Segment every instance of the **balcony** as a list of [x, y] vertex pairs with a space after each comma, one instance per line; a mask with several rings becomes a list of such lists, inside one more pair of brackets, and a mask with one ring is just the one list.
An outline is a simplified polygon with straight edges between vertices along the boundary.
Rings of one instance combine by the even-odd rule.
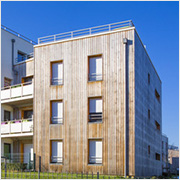
[[32, 52], [33, 53], [25, 54], [21, 54], [19, 53], [17, 58], [15, 59], [16, 61], [15, 60], [16, 64], [27, 60], [33, 58], [34, 58], [34, 53]]
[[27, 119], [22, 119], [18, 120], [8, 121], [1, 122], [1, 137], [10, 137], [25, 136], [29, 136], [33, 135], [33, 119], [31, 118]]
[[1, 101], [2, 105], [4, 103], [8, 103], [24, 100], [32, 99], [33, 97], [33, 83], [31, 82], [25, 82], [27, 83], [17, 84], [12, 86], [4, 87], [1, 89]]

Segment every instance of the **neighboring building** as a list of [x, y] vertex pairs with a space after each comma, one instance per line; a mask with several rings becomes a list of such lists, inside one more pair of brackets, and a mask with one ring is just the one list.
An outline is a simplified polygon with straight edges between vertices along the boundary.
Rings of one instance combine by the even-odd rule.
[[32, 82], [34, 69], [34, 62], [32, 56], [33, 49], [34, 42], [23, 36], [4, 26], [1, 26], [1, 88], [2, 86], [1, 93], [1, 154], [11, 159], [19, 161], [20, 157], [22, 162], [27, 163], [29, 159], [25, 156], [33, 151], [33, 126], [33, 86]]
[[[103, 26], [45, 37], [38, 40], [38, 45], [34, 46], [35, 59], [30, 59], [13, 66], [18, 73], [15, 77], [17, 83], [21, 83], [22, 77], [34, 77], [34, 83], [28, 85], [34, 88], [34, 92], [29, 90], [31, 95], [23, 96], [15, 99], [1, 100], [1, 102], [7, 102], [9, 106], [13, 103], [13, 108], [15, 107], [13, 115], [21, 115], [24, 119], [24, 109], [19, 106], [28, 107], [27, 118], [32, 118], [32, 108], [33, 106], [33, 132], [24, 130], [18, 138], [14, 138], [19, 140], [13, 148], [18, 147], [20, 152], [24, 150], [23, 140], [19, 139], [22, 135], [28, 134], [25, 139], [29, 138], [29, 144], [33, 144], [33, 150], [37, 157], [41, 155], [41, 163], [42, 167], [49, 171], [70, 172], [91, 172], [95, 173], [98, 171], [102, 174], [111, 174], [135, 176], [141, 176], [162, 175], [162, 120], [161, 111], [162, 107], [161, 100], [161, 81], [135, 28], [131, 21], [127, 21]], [[30, 123], [31, 121], [20, 121], [22, 131], [25, 123]], [[2, 98], [8, 96], [2, 94], [6, 89], [1, 91]], [[36, 167], [38, 170], [38, 158], [36, 158]], [[22, 86], [11, 90], [26, 87]]]
[[179, 150], [177, 146], [169, 145], [168, 153], [168, 157], [170, 168], [170, 173], [174, 174], [178, 174], [179, 172], [178, 173], [179, 169]]
[[168, 137], [166, 135], [162, 135], [162, 172], [166, 174], [167, 174], [169, 169], [168, 166]]

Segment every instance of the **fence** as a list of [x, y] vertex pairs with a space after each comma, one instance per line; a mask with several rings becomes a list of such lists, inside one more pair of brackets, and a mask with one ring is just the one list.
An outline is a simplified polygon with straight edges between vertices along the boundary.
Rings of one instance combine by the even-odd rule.
[[103, 175], [98, 172], [96, 173], [90, 172], [82, 173], [84, 172], [79, 173], [69, 172], [49, 172], [46, 168], [41, 165], [41, 157], [38, 157], [39, 165], [38, 171], [34, 170], [36, 169], [36, 156], [34, 153], [33, 158], [33, 162], [30, 160], [28, 164], [20, 163], [21, 157], [22, 159], [22, 154], [19, 154], [19, 157], [17, 154], [17, 156], [13, 158], [9, 156], [5, 156], [1, 157], [1, 179], [119, 179], [123, 178], [122, 176], [104, 175]]

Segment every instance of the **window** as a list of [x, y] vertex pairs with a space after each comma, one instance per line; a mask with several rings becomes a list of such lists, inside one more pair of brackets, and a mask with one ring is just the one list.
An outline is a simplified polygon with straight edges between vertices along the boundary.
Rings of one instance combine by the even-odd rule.
[[58, 141], [55, 140], [51, 141], [51, 163], [62, 163], [63, 161], [63, 143], [62, 141]]
[[102, 122], [102, 98], [89, 98], [89, 122]]
[[102, 164], [102, 140], [89, 140], [89, 164]]
[[160, 103], [160, 96], [156, 89], [155, 88], [155, 94], [156, 98]]
[[[27, 84], [31, 83], [33, 78], [33, 76], [28, 76], [30, 77], [23, 77], [22, 79], [22, 83], [27, 83]], [[29, 82], [30, 83], [28, 83], [28, 82]]]
[[155, 120], [156, 129], [159, 130], [160, 130], [160, 124], [156, 121]]
[[148, 118], [150, 121], [150, 109], [148, 109]]
[[148, 145], [148, 155], [150, 155], [150, 145]]
[[63, 83], [63, 63], [62, 61], [60, 62], [55, 62], [51, 63], [51, 85], [62, 85]]
[[11, 157], [11, 144], [7, 143], [4, 143], [4, 156], [8, 158], [9, 160]]
[[11, 84], [12, 80], [6, 77], [4, 77], [4, 87], [11, 86]]
[[162, 140], [162, 149], [164, 149], [164, 144]]
[[93, 56], [95, 57], [91, 57], [87, 58], [89, 59], [89, 69], [88, 80], [91, 81], [98, 81], [102, 80], [102, 56]]
[[156, 156], [156, 160], [159, 160], [160, 162], [160, 154], [156, 153], [155, 156]]
[[10, 119], [10, 113], [11, 115], [10, 111], [4, 110], [4, 121], [9, 121]]
[[32, 119], [33, 117], [33, 110], [24, 110], [23, 113], [23, 118], [26, 119]]
[[19, 62], [23, 61], [27, 59], [27, 55], [24, 53], [20, 51], [18, 51], [18, 55], [17, 62]]
[[51, 123], [54, 124], [62, 124], [63, 122], [63, 101], [52, 101], [51, 104]]
[[148, 84], [150, 84], [150, 74], [148, 72]]

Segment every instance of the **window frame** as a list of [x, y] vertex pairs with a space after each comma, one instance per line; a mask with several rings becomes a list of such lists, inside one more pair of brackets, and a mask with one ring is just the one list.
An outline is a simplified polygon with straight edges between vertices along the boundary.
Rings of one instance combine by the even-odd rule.
[[[52, 165], [64, 165], [64, 139], [50, 139], [50, 155], [49, 153], [50, 157], [49, 158], [51, 166]], [[53, 162], [51, 161], [52, 153], [52, 143], [53, 141], [60, 142], [62, 142], [62, 163], [60, 162]]]
[[[60, 60], [50, 61], [50, 86], [63, 86], [64, 84], [64, 60], [62, 59]], [[62, 76], [63, 74], [62, 84], [59, 84], [55, 85], [57, 84], [53, 85], [52, 82], [52, 73], [53, 73], [52, 69], [52, 65], [56, 63], [62, 63], [63, 68], [62, 66], [63, 69]]]
[[[4, 77], [4, 87], [8, 87], [12, 86], [12, 79], [8, 78], [9, 77]], [[10, 85], [6, 86], [5, 85], [5, 80], [10, 81]]]
[[161, 161], [161, 158], [159, 153], [155, 153], [155, 160]]
[[155, 91], [155, 96], [158, 102], [160, 103], [161, 101], [161, 97], [158, 91], [157, 90], [156, 88]]
[[[103, 143], [103, 138], [88, 138], [88, 150], [87, 163], [88, 166], [103, 166], [103, 154], [104, 148], [103, 147], [104, 141]], [[102, 163], [95, 163], [93, 164], [94, 163], [89, 163], [89, 162], [90, 148], [89, 150], [90, 146], [90, 141], [101, 141], [102, 143]]]
[[150, 145], [148, 145], [148, 155], [150, 158], [151, 150]]
[[[63, 125], [64, 123], [64, 103], [63, 99], [58, 99], [56, 100], [50, 100], [50, 125]], [[62, 119], [62, 123], [52, 123], [52, 103], [55, 102], [62, 102], [63, 106], [62, 111], [63, 115]]]
[[150, 73], [148, 73], [148, 85], [150, 85]]
[[151, 118], [151, 112], [149, 108], [148, 110], [148, 120], [152, 119]]
[[[102, 53], [100, 54], [88, 55], [88, 64], [87, 69], [88, 67], [87, 72], [88, 72], [87, 77], [87, 81], [88, 83], [93, 82], [99, 82], [103, 81], [103, 54]], [[89, 78], [90, 64], [90, 58], [95, 58], [96, 57], [101, 57], [102, 59], [102, 79], [100, 80], [90, 80]]]
[[[11, 111], [7, 110], [4, 109], [4, 122], [12, 120], [11, 119]], [[9, 112], [7, 113], [9, 113], [9, 120], [6, 120], [5, 117], [5, 113]]]
[[[88, 111], [87, 114], [87, 122], [91, 124], [95, 123], [96, 124], [103, 123], [103, 96], [89, 96], [88, 99], [88, 103], [87, 101], [88, 105], [87, 108], [88, 106], [87, 111]], [[89, 106], [90, 102], [91, 99], [101, 99], [102, 101], [102, 120], [100, 121], [93, 122], [89, 121], [89, 114], [90, 110], [89, 112], [90, 108], [90, 104]]]
[[156, 130], [161, 131], [161, 126], [158, 121], [155, 120]]

